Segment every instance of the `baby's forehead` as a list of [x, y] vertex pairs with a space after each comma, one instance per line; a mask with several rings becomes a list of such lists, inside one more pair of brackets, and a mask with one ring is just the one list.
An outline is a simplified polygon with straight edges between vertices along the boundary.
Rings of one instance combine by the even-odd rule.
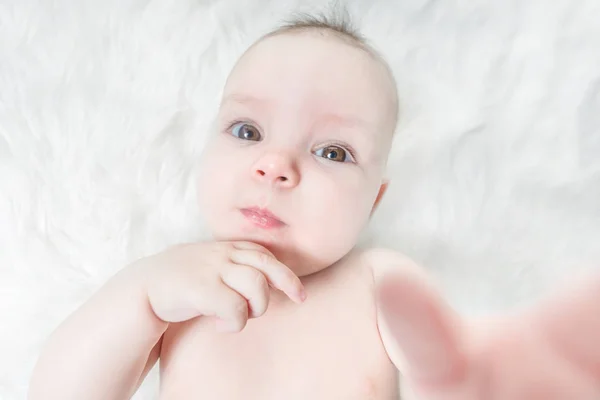
[[238, 61], [228, 78], [224, 93], [224, 100], [231, 97], [257, 97], [286, 102], [299, 101], [303, 99], [332, 107], [347, 107], [347, 111], [363, 115], [375, 114], [372, 118], [380, 118], [383, 113], [390, 121], [385, 122], [386, 128], [394, 130], [397, 110], [397, 103], [395, 82], [388, 69], [376, 56], [359, 46], [334, 35], [324, 35], [317, 32], [294, 32], [269, 36], [257, 42], [248, 49]]
[[382, 75], [390, 74], [383, 60], [363, 46], [337, 34], [329, 34], [309, 30], [297, 32], [286, 32], [264, 37], [252, 44], [241, 56], [229, 76], [240, 70], [255, 67], [259, 64], [263, 68], [265, 63], [271, 63], [277, 60], [289, 60], [291, 64], [304, 60], [310, 65], [310, 60], [320, 60], [322, 68], [326, 70], [329, 65], [328, 61], [336, 60], [349, 66], [354, 62], [358, 62], [369, 69], [371, 73]]

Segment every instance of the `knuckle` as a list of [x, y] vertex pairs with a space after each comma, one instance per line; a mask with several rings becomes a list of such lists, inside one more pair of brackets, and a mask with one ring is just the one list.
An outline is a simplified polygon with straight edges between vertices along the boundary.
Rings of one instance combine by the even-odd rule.
[[271, 257], [269, 254], [261, 252], [260, 251], [257, 255], [257, 259], [259, 264], [263, 266], [269, 264], [271, 261]]
[[270, 257], [274, 257], [273, 253], [270, 251], [265, 247], [259, 244], [255, 244], [256, 248], [257, 251], [267, 255]]
[[257, 306], [254, 310], [253, 308], [253, 313], [252, 317], [255, 318], [261, 317], [262, 316], [266, 313], [267, 309], [267, 306], [265, 305], [260, 305], [262, 306]]
[[246, 248], [255, 249], [257, 249], [263, 247], [258, 244], [250, 241], [239, 241], [237, 242], [240, 246], [241, 245]]
[[220, 253], [226, 252], [230, 252], [234, 250], [235, 248], [234, 244], [231, 242], [217, 242], [217, 244], [215, 248], [216, 251]]
[[267, 286], [267, 282], [265, 277], [261, 272], [254, 270], [252, 272], [252, 279], [253, 283], [257, 289], [262, 290], [264, 290]]
[[267, 308], [269, 301], [270, 294], [268, 290], [264, 290], [259, 293], [253, 304], [255, 304], [258, 309], [259, 310], [254, 310], [260, 312], [261, 314], [265, 312]]
[[242, 250], [245, 249], [253, 249], [255, 248], [253, 244], [253, 243], [245, 241], [231, 241], [233, 242], [229, 242], [233, 250], [234, 249]]
[[235, 317], [239, 318], [243, 318], [242, 319], [246, 317], [248, 312], [248, 305], [246, 300], [240, 296], [235, 296], [235, 298], [232, 303], [231, 308], [232, 313]]
[[236, 270], [230, 267], [232, 266], [226, 265], [223, 266], [222, 265], [218, 273], [220, 277], [223, 282], [229, 282], [232, 278]]

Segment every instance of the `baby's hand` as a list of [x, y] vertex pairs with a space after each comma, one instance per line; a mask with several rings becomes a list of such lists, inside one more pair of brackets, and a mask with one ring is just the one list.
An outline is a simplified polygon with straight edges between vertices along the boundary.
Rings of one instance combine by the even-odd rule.
[[600, 279], [590, 279], [587, 285], [574, 286], [521, 313], [502, 316], [486, 321], [468, 321], [460, 317], [443, 301], [438, 292], [423, 276], [421, 272], [407, 268], [400, 272], [383, 276], [378, 285], [380, 328], [386, 349], [403, 376], [403, 383], [417, 400], [593, 400], [600, 398]]
[[303, 286], [299, 279], [290, 269], [280, 262], [265, 248], [255, 243], [236, 241], [238, 242], [207, 242], [177, 246], [162, 253], [138, 261], [146, 278], [149, 302], [156, 316], [165, 322], [181, 322], [200, 316], [217, 316], [217, 330], [232, 332], [240, 332], [245, 326], [248, 318], [255, 318], [264, 314], [268, 305], [271, 286], [285, 292], [289, 298], [298, 303], [304, 301], [305, 295]]

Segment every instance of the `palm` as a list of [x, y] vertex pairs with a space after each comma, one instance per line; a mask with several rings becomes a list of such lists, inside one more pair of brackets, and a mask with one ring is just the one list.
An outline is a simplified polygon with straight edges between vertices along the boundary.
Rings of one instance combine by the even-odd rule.
[[[485, 321], [464, 322], [438, 296], [431, 286], [407, 276], [384, 279], [378, 289], [381, 329], [386, 349], [403, 376], [402, 382], [417, 400], [592, 400], [600, 398], [600, 341], [600, 303], [588, 309], [581, 303], [573, 302], [573, 296], [558, 298], [521, 314]], [[580, 315], [587, 311], [589, 315]]]

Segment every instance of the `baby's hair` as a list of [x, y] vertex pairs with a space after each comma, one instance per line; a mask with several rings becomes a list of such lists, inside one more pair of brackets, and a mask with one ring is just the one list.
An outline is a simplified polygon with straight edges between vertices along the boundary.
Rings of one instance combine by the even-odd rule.
[[313, 31], [319, 33], [329, 33], [351, 45], [358, 47], [373, 56], [383, 61], [382, 57], [379, 54], [368, 42], [366, 38], [361, 34], [357, 27], [353, 25], [351, 18], [347, 10], [339, 8], [329, 14], [321, 13], [312, 14], [306, 13], [295, 13], [292, 18], [286, 20], [277, 28], [262, 37], [265, 38], [280, 34]]
[[364, 38], [359, 32], [355, 26], [353, 26], [348, 13], [346, 11], [335, 13], [329, 16], [322, 13], [317, 15], [305, 13], [298, 13], [295, 18], [288, 20], [278, 28], [281, 30], [316, 28], [328, 29], [350, 37], [355, 40], [361, 42], [366, 40]]

